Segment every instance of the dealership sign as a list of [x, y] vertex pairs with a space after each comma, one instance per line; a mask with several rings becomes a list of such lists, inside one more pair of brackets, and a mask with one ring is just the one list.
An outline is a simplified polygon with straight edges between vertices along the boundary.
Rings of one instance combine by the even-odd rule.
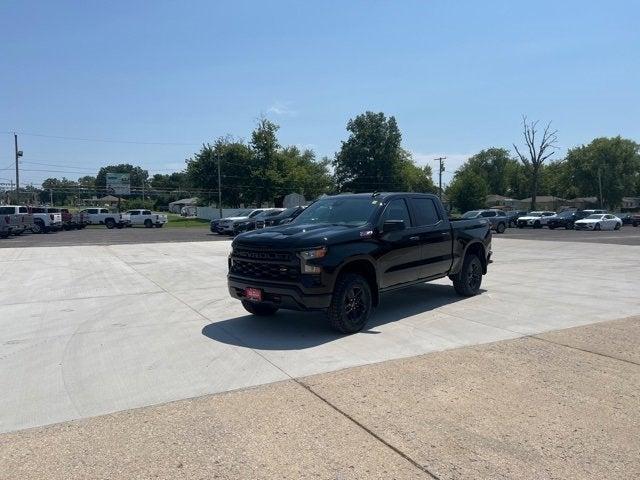
[[106, 183], [107, 191], [112, 194], [119, 195], [130, 195], [130, 175], [127, 173], [106, 173]]

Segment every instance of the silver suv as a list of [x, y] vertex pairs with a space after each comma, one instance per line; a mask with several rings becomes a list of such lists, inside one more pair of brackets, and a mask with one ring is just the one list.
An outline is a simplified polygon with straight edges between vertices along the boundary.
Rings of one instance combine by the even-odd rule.
[[473, 210], [467, 212], [461, 217], [465, 219], [486, 218], [491, 223], [491, 228], [500, 234], [504, 233], [508, 224], [508, 219], [504, 211], [496, 209], [485, 209], [481, 210]]

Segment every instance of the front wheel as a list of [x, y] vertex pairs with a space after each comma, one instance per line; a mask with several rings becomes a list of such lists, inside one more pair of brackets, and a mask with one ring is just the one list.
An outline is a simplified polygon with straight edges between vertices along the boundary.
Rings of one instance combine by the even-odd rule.
[[268, 316], [272, 315], [276, 313], [279, 308], [271, 304], [263, 303], [255, 303], [248, 301], [242, 301], [243, 307], [250, 313], [254, 315], [261, 316]]
[[333, 329], [346, 334], [355, 333], [361, 330], [366, 324], [373, 310], [373, 305], [371, 289], [368, 282], [363, 276], [353, 273], [340, 276], [337, 280], [333, 295], [332, 300], [327, 313], [328, 319]]
[[537, 229], [542, 228], [542, 223], [541, 225], [540, 221], [536, 221], [533, 226], [533, 228]]
[[599, 231], [601, 230], [601, 226], [598, 222], [594, 227], [594, 230]]
[[615, 227], [613, 228], [616, 230], [620, 230], [621, 226], [619, 223], [616, 223]]
[[496, 228], [496, 232], [500, 234], [502, 234], [504, 233], [506, 229], [506, 225], [503, 223], [499, 223]]
[[573, 225], [572, 223], [568, 223], [565, 225], [565, 229], [568, 230], [569, 230], [573, 229]]
[[455, 290], [459, 295], [466, 296], [473, 296], [478, 293], [482, 282], [482, 275], [483, 275], [481, 262], [477, 255], [466, 255], [461, 271], [453, 277], [453, 283]]
[[115, 221], [112, 219], [107, 219], [105, 222], [105, 227], [106, 225], [107, 229], [113, 229], [115, 226]]
[[44, 231], [44, 227], [41, 223], [37, 222], [31, 227], [31, 229], [32, 233], [37, 234], [43, 233]]
[[145, 228], [152, 228], [153, 226], [152, 220], [148, 219], [144, 221], [144, 224]]

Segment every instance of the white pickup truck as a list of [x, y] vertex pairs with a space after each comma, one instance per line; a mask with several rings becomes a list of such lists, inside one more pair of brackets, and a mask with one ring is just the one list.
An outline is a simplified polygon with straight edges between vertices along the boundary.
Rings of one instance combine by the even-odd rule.
[[34, 217], [29, 213], [29, 209], [27, 206], [5, 205], [0, 207], [0, 214], [4, 224], [8, 226], [9, 234], [18, 235], [22, 234], [24, 231], [32, 229], [34, 222]]
[[133, 210], [130, 210], [126, 213], [130, 215], [131, 222], [131, 226], [139, 225], [143, 225], [147, 228], [151, 228], [154, 226], [158, 228], [162, 228], [168, 221], [167, 215], [154, 213], [149, 210], [141, 209], [137, 209]]
[[32, 233], [47, 233], [51, 231], [57, 231], [62, 229], [62, 215], [58, 212], [54, 213], [49, 211], [48, 207], [30, 207], [30, 212], [34, 218], [34, 223], [31, 229]]
[[110, 212], [108, 208], [100, 208], [97, 207], [93, 208], [82, 209], [79, 213], [83, 213], [88, 219], [89, 224], [96, 225], [104, 225], [109, 229], [126, 227], [131, 225], [131, 219], [129, 214], [117, 213]]

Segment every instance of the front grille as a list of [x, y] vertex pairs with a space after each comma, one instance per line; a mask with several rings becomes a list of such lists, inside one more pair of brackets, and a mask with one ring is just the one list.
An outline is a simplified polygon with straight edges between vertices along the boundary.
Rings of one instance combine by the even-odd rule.
[[234, 248], [233, 253], [233, 257], [242, 259], [261, 260], [276, 262], [290, 262], [292, 259], [292, 255], [290, 252], [282, 251], [246, 249], [240, 248]]
[[250, 278], [270, 280], [279, 280], [283, 281], [292, 280], [297, 280], [301, 274], [298, 266], [278, 263], [274, 263], [246, 261], [233, 258], [231, 265], [231, 273]]

